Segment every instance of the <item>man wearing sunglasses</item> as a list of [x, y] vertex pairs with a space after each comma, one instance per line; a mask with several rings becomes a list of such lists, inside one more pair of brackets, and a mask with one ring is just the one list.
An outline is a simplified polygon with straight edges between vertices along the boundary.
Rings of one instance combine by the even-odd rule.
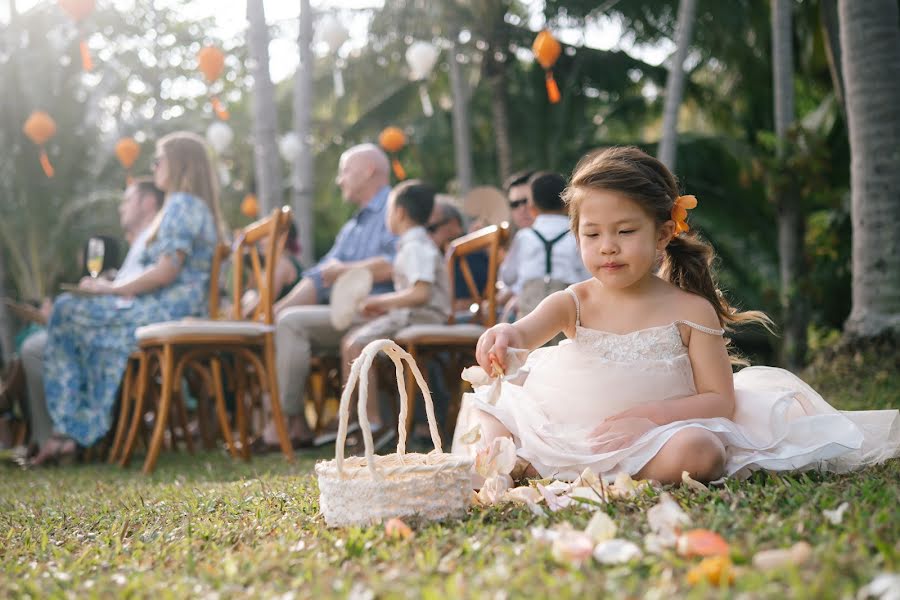
[[509, 233], [514, 234], [517, 230], [531, 227], [535, 218], [532, 210], [530, 198], [531, 191], [528, 182], [534, 171], [526, 170], [514, 174], [507, 179], [504, 185], [510, 208], [510, 220], [514, 230]]

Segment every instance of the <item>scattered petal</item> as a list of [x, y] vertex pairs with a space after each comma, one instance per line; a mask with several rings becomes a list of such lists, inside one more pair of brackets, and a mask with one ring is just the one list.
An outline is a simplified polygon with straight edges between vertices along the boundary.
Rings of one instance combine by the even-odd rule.
[[301, 540], [297, 541], [290, 549], [290, 551], [295, 552], [300, 552], [304, 550], [306, 546], [306, 545], [305, 541], [301, 539]]
[[590, 536], [583, 532], [569, 530], [567, 531], [561, 531], [552, 544], [552, 554], [554, 559], [558, 562], [566, 564], [571, 564], [575, 566], [580, 566], [591, 556], [594, 549], [594, 544]]
[[856, 599], [861, 600], [869, 598], [875, 598], [879, 600], [900, 600], [900, 574], [881, 573], [874, 578], [870, 583], [863, 587], [857, 592]]
[[642, 558], [642, 553], [640, 549], [637, 545], [630, 541], [622, 539], [610, 539], [597, 544], [593, 551], [593, 557], [602, 564], [621, 564]]
[[606, 513], [597, 511], [592, 517], [585, 529], [585, 533], [589, 535], [595, 543], [598, 543], [613, 539], [617, 531], [617, 527], [615, 523]]
[[479, 504], [485, 506], [489, 506], [500, 502], [505, 496], [508, 489], [512, 487], [513, 483], [511, 478], [505, 474], [497, 474], [485, 480], [477, 495]]
[[709, 488], [701, 482], [697, 481], [691, 477], [688, 471], [682, 471], [682, 484], [687, 487], [696, 491], [708, 492]]
[[548, 509], [552, 512], [555, 512], [569, 506], [572, 500], [567, 496], [558, 496], [552, 492], [546, 487], [540, 484], [537, 484], [537, 488], [547, 502]]
[[599, 478], [594, 471], [589, 468], [586, 468], [575, 482], [574, 487], [581, 487], [600, 488], [601, 484]]
[[517, 503], [539, 503], [543, 498], [540, 492], [535, 488], [528, 486], [520, 486], [506, 491], [505, 499]]
[[540, 507], [537, 503], [533, 502], [526, 502], [526, 505], [529, 509], [535, 516], [542, 517], [546, 517], [547, 515], [543, 508]]
[[617, 495], [624, 497], [629, 497], [634, 495], [638, 487], [637, 483], [633, 480], [629, 474], [624, 472], [620, 472], [616, 476], [615, 480], [613, 484]]
[[691, 585], [697, 585], [704, 581], [715, 586], [719, 586], [725, 583], [729, 584], [733, 583], [735, 578], [733, 566], [730, 559], [725, 556], [715, 556], [704, 559], [687, 573], [686, 580]]
[[402, 520], [398, 518], [392, 518], [385, 522], [385, 533], [388, 538], [407, 540], [413, 537], [413, 532], [409, 526]]
[[598, 509], [600, 504], [604, 503], [604, 499], [600, 495], [594, 488], [588, 487], [575, 487], [565, 495], [581, 506], [595, 510]]
[[693, 557], [728, 556], [730, 553], [730, 548], [727, 542], [718, 534], [712, 531], [704, 529], [694, 529], [680, 535], [677, 540], [676, 547], [678, 554], [685, 557]]
[[463, 444], [473, 444], [479, 441], [482, 437], [480, 425], [477, 425], [470, 430], [470, 431], [463, 435], [459, 438], [459, 442]]
[[675, 532], [663, 533], [649, 533], [644, 536], [644, 547], [647, 552], [654, 554], [662, 554], [667, 548], [671, 548], [675, 546], [677, 539]]
[[755, 568], [761, 571], [766, 571], [788, 566], [797, 566], [806, 562], [812, 556], [812, 549], [808, 543], [801, 541], [788, 548], [765, 550], [756, 553], [752, 559], [752, 563]]
[[494, 439], [491, 443], [478, 451], [475, 458], [475, 471], [485, 479], [489, 479], [499, 474], [507, 475], [514, 469], [516, 462], [516, 450], [515, 445], [512, 440], [506, 437], [499, 437]]
[[551, 492], [558, 495], [566, 493], [573, 488], [571, 484], [559, 480], [555, 480], [545, 486], [546, 489]]
[[834, 525], [840, 525], [842, 522], [844, 514], [849, 507], [849, 502], [844, 502], [835, 509], [831, 510], [823, 510], [823, 516]]
[[658, 504], [647, 511], [647, 519], [652, 532], [665, 536], [678, 533], [685, 526], [690, 525], [691, 521], [689, 516], [685, 513], [673, 498], [667, 493], [662, 493]]
[[475, 365], [477, 366], [471, 366], [464, 369], [461, 374], [461, 378], [471, 384], [475, 388], [490, 385], [492, 379], [482, 367]]

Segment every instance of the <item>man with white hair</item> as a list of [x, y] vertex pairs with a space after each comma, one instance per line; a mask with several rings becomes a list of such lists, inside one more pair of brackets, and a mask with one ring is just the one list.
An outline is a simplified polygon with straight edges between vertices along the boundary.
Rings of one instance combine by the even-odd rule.
[[[387, 229], [385, 215], [389, 190], [389, 160], [385, 153], [373, 144], [360, 144], [349, 149], [341, 155], [336, 182], [345, 201], [359, 208], [339, 232], [333, 246], [318, 264], [304, 272], [302, 278], [291, 291], [274, 306], [276, 318], [276, 358], [281, 404], [287, 419], [288, 434], [295, 448], [312, 445], [312, 434], [305, 419], [304, 398], [310, 360], [314, 354], [338, 354], [344, 330], [335, 329], [331, 323], [329, 304], [331, 286], [340, 275], [350, 269], [360, 267], [370, 269], [374, 278], [374, 294], [392, 291], [392, 263], [396, 249], [396, 239]], [[278, 450], [278, 439], [274, 423], [270, 421], [255, 447], [257, 451]]]

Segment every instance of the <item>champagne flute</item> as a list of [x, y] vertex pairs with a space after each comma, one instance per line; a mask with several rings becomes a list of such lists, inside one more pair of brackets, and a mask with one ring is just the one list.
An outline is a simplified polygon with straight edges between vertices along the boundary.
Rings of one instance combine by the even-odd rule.
[[93, 237], [88, 240], [87, 255], [87, 268], [92, 278], [97, 278], [102, 270], [105, 248], [104, 239]]

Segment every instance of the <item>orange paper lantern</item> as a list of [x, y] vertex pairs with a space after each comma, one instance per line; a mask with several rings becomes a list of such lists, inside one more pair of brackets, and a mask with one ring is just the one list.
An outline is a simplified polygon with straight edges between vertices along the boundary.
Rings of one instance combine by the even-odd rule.
[[548, 30], [542, 30], [535, 39], [532, 48], [535, 58], [545, 71], [545, 80], [549, 101], [554, 104], [559, 102], [561, 98], [561, 94], [553, 76], [551, 69], [558, 59], [562, 49], [560, 44]]
[[44, 147], [44, 144], [56, 134], [56, 126], [55, 122], [50, 115], [42, 111], [33, 111], [23, 126], [23, 131], [28, 138], [34, 143], [40, 147], [40, 163], [45, 174], [49, 177], [54, 177], [54, 170]]
[[240, 210], [243, 215], [249, 218], [254, 218], [258, 216], [259, 212], [259, 206], [257, 198], [254, 194], [247, 194], [243, 199], [240, 206]]
[[140, 153], [140, 147], [134, 139], [129, 137], [126, 137], [119, 140], [115, 147], [115, 153], [118, 159], [125, 169], [130, 169], [134, 164]]
[[[59, 5], [75, 22], [78, 26], [81, 21], [93, 12], [95, 8], [95, 0], [58, 0]], [[91, 71], [93, 67], [92, 61], [86, 41], [82, 38], [79, 43], [81, 57], [83, 70], [87, 71]]]
[[[406, 136], [400, 128], [393, 126], [389, 126], [382, 131], [379, 136], [379, 143], [384, 150], [393, 155], [400, 151], [406, 145], [407, 141]], [[391, 162], [393, 172], [398, 180], [404, 180], [406, 177], [405, 171], [396, 156], [392, 156]]]
[[[199, 51], [198, 56], [198, 66], [205, 78], [208, 86], [217, 80], [224, 70], [224, 65], [225, 55], [219, 48], [212, 46], [206, 46]], [[217, 97], [214, 94], [211, 98], [213, 108], [217, 116], [222, 120], [228, 120], [230, 116], [227, 110]]]

